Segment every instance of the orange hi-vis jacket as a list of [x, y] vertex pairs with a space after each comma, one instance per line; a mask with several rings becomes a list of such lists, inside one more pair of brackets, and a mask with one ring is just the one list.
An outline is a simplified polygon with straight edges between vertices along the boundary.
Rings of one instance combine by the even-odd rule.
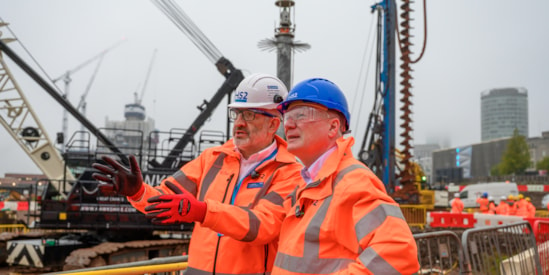
[[457, 197], [453, 199], [451, 205], [451, 213], [460, 213], [462, 212], [464, 208], [464, 204], [462, 200], [458, 197]]
[[516, 211], [515, 215], [518, 216], [527, 217], [528, 215], [528, 202], [524, 199], [519, 199], [519, 201], [515, 203], [516, 207]]
[[509, 215], [516, 215], [517, 209], [517, 202], [515, 201], [508, 201], [509, 207]]
[[476, 199], [477, 204], [479, 204], [480, 212], [483, 213], [487, 214], [489, 211], [489, 202], [488, 198], [481, 198], [483, 197]]
[[302, 166], [286, 149], [287, 143], [276, 135], [277, 152], [275, 157], [262, 163], [254, 170], [259, 173], [255, 178], [248, 174], [239, 185], [240, 155], [236, 150], [232, 139], [223, 145], [207, 149], [198, 157], [185, 165], [177, 172], [162, 182], [159, 186], [154, 188], [147, 185], [143, 198], [139, 202], [131, 201], [133, 206], [143, 212], [148, 198], [164, 193], [173, 193], [163, 184], [168, 180], [179, 185], [207, 204], [207, 210], [203, 223], [195, 223], [190, 243], [186, 275], [201, 274], [270, 274], [277, 249], [279, 231], [285, 214], [283, 203], [285, 197], [294, 190], [298, 182], [302, 181], [300, 173]]
[[490, 201], [489, 204], [488, 209], [489, 207], [489, 209], [488, 213], [491, 214], [495, 214], [496, 212], [496, 206], [494, 202], [492, 201]]
[[288, 214], [282, 224], [279, 247], [272, 275], [301, 274], [411, 274], [418, 271], [419, 267], [416, 243], [398, 204], [387, 195], [384, 185], [370, 169], [353, 157], [351, 150], [354, 139], [350, 137], [346, 139], [342, 137], [337, 140], [337, 148], [325, 161], [317, 176], [308, 184], [302, 182], [283, 204]]
[[535, 217], [536, 213], [536, 208], [531, 202], [527, 201], [528, 217], [533, 217], [531, 218]]
[[496, 214], [501, 215], [509, 215], [509, 210], [510, 206], [508, 204], [505, 200], [501, 200], [499, 204], [496, 208]]

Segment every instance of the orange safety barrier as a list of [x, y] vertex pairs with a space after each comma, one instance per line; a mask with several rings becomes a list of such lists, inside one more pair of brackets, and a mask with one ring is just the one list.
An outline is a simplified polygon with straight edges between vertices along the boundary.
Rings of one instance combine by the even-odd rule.
[[429, 212], [430, 219], [431, 221], [429, 225], [432, 227], [446, 227], [467, 228], [473, 228], [476, 222], [473, 214], [467, 213], [461, 213], [439, 212]]
[[[530, 223], [533, 224], [533, 230], [536, 240], [542, 271], [544, 275], [549, 275], [549, 219], [543, 218], [527, 218]], [[529, 220], [532, 219], [533, 221]]]

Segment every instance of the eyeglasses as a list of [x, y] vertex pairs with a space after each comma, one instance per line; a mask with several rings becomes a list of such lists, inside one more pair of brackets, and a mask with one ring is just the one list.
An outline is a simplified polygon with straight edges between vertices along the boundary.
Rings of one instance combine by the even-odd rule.
[[331, 115], [327, 112], [318, 109], [311, 106], [300, 106], [287, 111], [283, 115], [284, 123], [294, 122], [295, 123], [304, 123], [317, 121], [319, 120], [331, 118]]
[[242, 114], [242, 118], [246, 121], [252, 121], [255, 119], [255, 115], [258, 114], [263, 115], [269, 117], [275, 117], [275, 116], [267, 112], [261, 110], [253, 109], [239, 109], [231, 108], [229, 111], [229, 117], [232, 121], [236, 120], [239, 114]]

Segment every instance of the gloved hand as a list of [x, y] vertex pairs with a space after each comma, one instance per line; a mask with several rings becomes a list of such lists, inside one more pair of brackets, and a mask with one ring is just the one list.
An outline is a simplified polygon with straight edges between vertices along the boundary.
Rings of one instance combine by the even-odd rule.
[[147, 212], [146, 217], [154, 224], [159, 224], [163, 225], [167, 224], [199, 222], [203, 222], [207, 209], [207, 205], [205, 202], [199, 201], [191, 194], [187, 192], [183, 192], [172, 183], [166, 180], [166, 186], [176, 194], [168, 194], [156, 196], [148, 199], [148, 202], [153, 204], [146, 207], [145, 210]]
[[136, 195], [141, 195], [144, 191], [143, 181], [141, 171], [135, 156], [131, 155], [129, 157], [130, 165], [129, 169], [123, 165], [111, 158], [106, 156], [101, 157], [109, 166], [98, 163], [92, 164], [92, 167], [100, 171], [101, 173], [96, 172], [92, 174], [92, 177], [97, 180], [102, 182], [98, 186], [101, 191], [106, 194], [110, 194], [117, 193], [126, 196], [132, 197]]

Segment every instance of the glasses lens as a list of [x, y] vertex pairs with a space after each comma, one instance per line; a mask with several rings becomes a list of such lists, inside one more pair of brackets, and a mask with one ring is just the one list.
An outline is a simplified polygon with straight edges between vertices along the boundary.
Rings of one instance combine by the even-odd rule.
[[303, 123], [315, 121], [329, 117], [328, 113], [320, 111], [313, 107], [307, 106], [302, 106], [295, 108], [285, 112], [283, 116], [285, 122], [292, 121], [296, 123]]
[[234, 121], [234, 119], [235, 121], [238, 115], [237, 111], [234, 109], [230, 109], [229, 112], [229, 118]]
[[237, 119], [239, 114], [242, 114], [242, 118], [246, 121], [251, 121], [255, 119], [255, 112], [251, 110], [250, 110], [231, 109], [230, 108], [229, 114], [229, 118], [234, 121], [235, 120]]
[[241, 112], [243, 113], [242, 114], [245, 121], [250, 121], [254, 120], [255, 116], [255, 112], [249, 110], [245, 110]]

